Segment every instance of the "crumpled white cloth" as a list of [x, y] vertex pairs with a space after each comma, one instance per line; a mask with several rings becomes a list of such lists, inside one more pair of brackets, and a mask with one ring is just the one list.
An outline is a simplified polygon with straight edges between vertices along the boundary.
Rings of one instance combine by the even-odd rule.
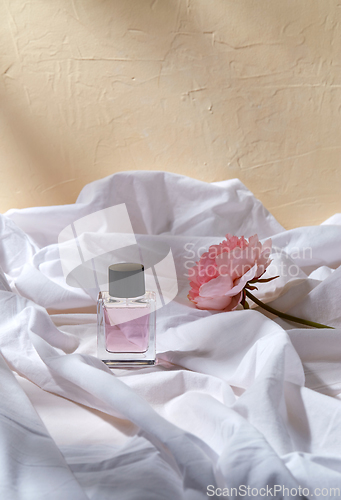
[[[219, 498], [220, 492], [238, 499], [235, 488], [255, 488], [244, 498], [261, 498], [260, 488], [288, 488], [277, 492], [277, 498], [299, 498], [298, 488], [308, 488], [311, 495], [318, 487], [324, 498], [336, 498], [329, 488], [341, 488], [341, 341], [341, 279], [341, 215], [335, 215], [320, 226], [285, 231], [244, 185], [238, 179], [208, 184], [182, 176], [160, 172], [123, 172], [89, 184], [83, 189], [74, 205], [10, 210], [0, 217], [0, 369], [1, 373], [0, 464], [0, 498], [24, 500], [132, 499], [159, 500]], [[175, 261], [179, 290], [176, 299], [157, 311], [157, 346], [159, 365], [150, 368], [110, 370], [96, 357], [96, 316], [94, 312], [76, 313], [74, 309], [95, 306], [95, 292], [67, 286], [62, 273], [57, 242], [61, 230], [81, 217], [120, 203], [126, 204], [136, 238], [145, 246], [157, 240], [170, 245]], [[189, 288], [187, 274], [188, 248], [196, 252], [221, 241], [226, 233], [249, 236], [256, 233], [263, 239], [272, 236], [274, 251], [269, 276], [280, 271], [281, 278], [260, 286], [258, 297], [286, 312], [333, 326], [335, 330], [302, 328], [254, 309], [223, 313], [197, 310], [186, 298]]]

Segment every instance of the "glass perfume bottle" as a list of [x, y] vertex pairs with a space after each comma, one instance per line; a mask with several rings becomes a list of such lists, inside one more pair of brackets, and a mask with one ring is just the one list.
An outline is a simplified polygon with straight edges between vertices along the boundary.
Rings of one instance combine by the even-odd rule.
[[108, 272], [109, 276], [109, 291], [100, 292], [97, 301], [97, 355], [110, 368], [149, 365], [154, 365], [156, 361], [155, 314], [156, 297], [154, 292], [145, 290], [144, 265], [136, 263], [122, 263], [109, 266]]

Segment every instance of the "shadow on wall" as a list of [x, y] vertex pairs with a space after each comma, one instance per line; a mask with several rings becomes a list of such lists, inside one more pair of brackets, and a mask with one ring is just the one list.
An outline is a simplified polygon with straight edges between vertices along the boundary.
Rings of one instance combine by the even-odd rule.
[[[95, 156], [84, 155], [81, 134], [83, 127], [93, 128], [103, 126], [102, 109], [98, 106], [98, 114], [87, 118], [83, 101], [78, 102], [77, 84], [87, 86], [86, 75], [82, 75], [82, 62], [110, 60], [110, 52], [117, 44], [118, 36], [122, 38], [121, 61], [129, 60], [129, 44], [124, 38], [130, 35], [134, 38], [151, 36], [150, 54], [145, 53], [145, 43], [143, 56], [146, 60], [155, 58], [153, 52], [158, 47], [156, 38], [176, 28], [179, 4], [173, 1], [115, 0], [76, 2], [62, 0], [57, 3], [38, 2], [21, 9], [19, 2], [13, 1], [3, 15], [9, 18], [7, 40], [11, 40], [7, 52], [11, 54], [11, 63], [3, 61], [6, 66], [0, 82], [1, 109], [3, 130], [1, 134], [12, 150], [9, 155], [13, 163], [7, 165], [7, 180], [11, 186], [14, 205], [18, 207], [38, 204], [42, 205], [73, 203], [80, 190], [86, 183], [121, 169], [100, 173], [94, 163]], [[72, 30], [72, 23], [66, 22], [62, 32], [59, 24], [71, 18], [93, 37], [91, 46], [78, 48], [77, 32]], [[19, 186], [30, 191], [31, 197], [22, 205]], [[49, 96], [49, 100], [42, 106], [41, 93]], [[112, 122], [110, 130], [114, 138], [116, 124]], [[62, 15], [58, 19], [58, 12], [63, 10]], [[42, 38], [42, 44], [35, 43]], [[52, 36], [46, 35], [46, 29]], [[145, 32], [143, 26], [148, 28]]]
[[[0, 193], [1, 208], [73, 203], [82, 187], [93, 180], [123, 170], [162, 170], [186, 175], [209, 182], [238, 177], [285, 226], [295, 226], [314, 222], [313, 217], [322, 219], [334, 212], [340, 148], [337, 136], [329, 131], [337, 128], [341, 115], [337, 110], [340, 88], [329, 83], [338, 81], [336, 7], [330, 13], [323, 3], [315, 3], [307, 10], [308, 0], [292, 2], [217, 0], [210, 2], [203, 0], [67, 0], [26, 2], [24, 8], [20, 0], [0, 5], [3, 29], [0, 33], [0, 72], [3, 82], [0, 92], [4, 121], [0, 126], [0, 159], [6, 158], [1, 167], [5, 187]], [[290, 224], [285, 219], [284, 214], [291, 214]]]

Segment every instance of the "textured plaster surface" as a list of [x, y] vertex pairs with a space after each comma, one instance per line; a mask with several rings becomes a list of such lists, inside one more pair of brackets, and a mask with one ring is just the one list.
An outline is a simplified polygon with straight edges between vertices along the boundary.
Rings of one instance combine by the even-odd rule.
[[162, 170], [188, 175], [209, 182], [238, 177], [287, 228], [319, 223], [334, 213], [340, 212], [341, 162], [341, 2], [333, 0], [122, 0], [0, 0], [0, 211], [15, 207], [72, 203], [85, 183], [118, 171], [139, 169]]

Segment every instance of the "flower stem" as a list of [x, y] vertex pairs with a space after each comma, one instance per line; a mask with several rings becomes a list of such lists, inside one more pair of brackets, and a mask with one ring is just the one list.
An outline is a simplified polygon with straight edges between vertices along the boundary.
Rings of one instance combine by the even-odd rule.
[[258, 299], [251, 293], [246, 289], [244, 287], [244, 291], [247, 297], [249, 298], [259, 306], [271, 313], [289, 321], [291, 321], [309, 326], [316, 328], [326, 328], [333, 329], [335, 328], [322, 324], [303, 319], [284, 313], [279, 311], [264, 303]]

